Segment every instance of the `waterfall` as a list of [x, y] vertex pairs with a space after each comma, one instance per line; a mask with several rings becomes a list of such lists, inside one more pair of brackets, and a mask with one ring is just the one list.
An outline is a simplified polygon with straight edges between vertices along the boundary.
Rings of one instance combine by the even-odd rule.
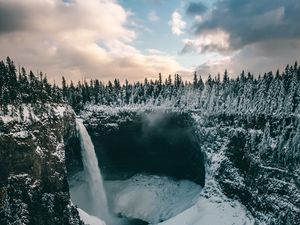
[[91, 199], [91, 203], [93, 210], [93, 214], [98, 217], [106, 221], [111, 219], [111, 215], [110, 217], [107, 201], [107, 199], [103, 183], [103, 179], [99, 168], [98, 163], [97, 157], [95, 153], [94, 146], [88, 133], [84, 125], [83, 124], [82, 120], [78, 119], [76, 121], [77, 127], [79, 134], [80, 143], [81, 147], [84, 170], [86, 174], [86, 178], [90, 191]]

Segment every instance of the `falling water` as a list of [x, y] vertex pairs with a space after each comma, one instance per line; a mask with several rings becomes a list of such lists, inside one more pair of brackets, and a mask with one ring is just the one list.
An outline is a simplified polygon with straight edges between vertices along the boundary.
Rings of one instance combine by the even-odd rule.
[[106, 194], [104, 189], [102, 176], [99, 168], [98, 163], [97, 157], [95, 153], [94, 146], [88, 133], [84, 125], [83, 124], [82, 120], [78, 119], [76, 121], [78, 130], [82, 154], [83, 163], [90, 192], [91, 198], [91, 203], [93, 210], [93, 214], [98, 217], [106, 221], [110, 220], [110, 216], [108, 208]]

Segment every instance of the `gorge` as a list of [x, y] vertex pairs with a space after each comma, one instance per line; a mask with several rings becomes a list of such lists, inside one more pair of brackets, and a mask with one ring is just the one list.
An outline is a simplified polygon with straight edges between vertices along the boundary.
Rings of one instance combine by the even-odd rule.
[[[3, 224], [8, 224], [12, 221], [22, 221], [26, 224], [53, 224], [55, 220], [64, 224], [82, 224], [79, 215], [86, 223], [131, 225], [144, 224], [180, 225], [185, 223], [198, 225], [210, 223], [217, 224], [254, 224], [254, 221], [276, 221], [284, 225], [288, 221], [298, 221], [297, 204], [299, 193], [296, 180], [292, 176], [290, 172], [270, 167], [258, 162], [250, 151], [256, 151], [253, 146], [258, 146], [266, 140], [258, 127], [240, 128], [247, 125], [247, 121], [223, 117], [204, 116], [196, 112], [160, 107], [153, 108], [141, 107], [134, 108], [100, 107], [91, 107], [80, 113], [76, 122], [75, 113], [66, 105], [51, 105], [42, 113], [37, 113], [32, 117], [26, 116], [21, 125], [15, 117], [1, 117], [2, 125], [0, 145], [1, 149], [6, 149], [6, 154], [1, 154], [1, 218]], [[282, 131], [287, 127], [295, 127], [294, 140], [297, 141], [298, 120], [282, 122]], [[268, 196], [276, 196], [276, 198], [266, 198], [264, 193], [258, 190], [267, 188], [269, 192]], [[91, 168], [87, 168], [91, 162], [84, 161], [92, 156], [93, 160], [98, 159]], [[267, 207], [260, 208], [260, 198]], [[262, 127], [274, 127], [272, 122]], [[284, 212], [289, 212], [281, 217], [276, 216]], [[95, 149], [95, 155], [91, 154], [90, 149]], [[261, 121], [251, 124], [258, 126]], [[78, 213], [72, 202], [78, 207]], [[24, 110], [31, 111], [29, 106]], [[40, 207], [41, 202], [46, 206]]]
[[[128, 114], [125, 120], [117, 124], [108, 123], [104, 124], [97, 123], [97, 127], [90, 127], [101, 171], [95, 169], [97, 161], [96, 155], [93, 156], [94, 147], [82, 122], [77, 120], [82, 155], [83, 171], [79, 171], [70, 178], [71, 190], [71, 197], [73, 202], [90, 214], [98, 216], [106, 221], [114, 220], [106, 224], [128, 223], [137, 224], [139, 219], [152, 223], [158, 223], [174, 216], [193, 205], [198, 198], [205, 181], [205, 171], [202, 153], [198, 151], [196, 137], [188, 114], [171, 112], [157, 111], [159, 112], [149, 112]], [[126, 222], [116, 218], [106, 218], [108, 214], [108, 205], [110, 205], [111, 210], [115, 215], [124, 216], [131, 219]], [[111, 204], [105, 205], [106, 200], [105, 191]], [[105, 179], [103, 186], [102, 179], [102, 174]], [[100, 174], [93, 178], [93, 174]], [[195, 163], [190, 163], [193, 158]], [[100, 204], [94, 204], [97, 200]]]
[[[96, 81], [83, 85], [65, 85], [62, 89], [48, 84], [46, 79], [38, 79], [31, 73], [31, 83], [26, 83], [26, 74], [17, 78], [12, 63], [9, 59], [6, 65], [2, 61], [1, 76], [11, 80], [1, 86], [2, 93], [9, 93], [9, 97], [0, 103], [0, 224], [44, 225], [57, 224], [74, 225], [93, 224], [120, 225], [155, 224], [165, 225], [242, 224], [295, 225], [300, 223], [299, 190], [300, 134], [299, 111], [300, 69], [297, 65], [287, 68], [283, 74], [275, 77], [271, 74], [257, 79], [251, 76], [219, 82], [215, 80], [205, 83], [183, 83], [177, 74], [176, 81], [163, 83], [159, 81], [120, 85], [118, 81], [105, 86]], [[18, 81], [15, 87], [12, 80]]]

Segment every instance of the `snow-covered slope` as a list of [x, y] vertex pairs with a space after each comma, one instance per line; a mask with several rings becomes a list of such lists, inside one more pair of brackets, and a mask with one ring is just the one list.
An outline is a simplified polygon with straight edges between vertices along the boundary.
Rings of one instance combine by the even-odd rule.
[[129, 218], [137, 218], [150, 223], [153, 224], [166, 220], [174, 216], [193, 205], [197, 200], [202, 189], [199, 185], [187, 180], [177, 180], [177, 181], [167, 177], [144, 175], [137, 175], [127, 180], [121, 181], [106, 181], [105, 184], [112, 209], [116, 214], [120, 214]]
[[85, 223], [88, 225], [106, 225], [105, 222], [98, 218], [98, 217], [90, 215], [83, 210], [79, 208], [78, 207], [78, 211], [81, 218], [84, 222]]
[[239, 202], [230, 200], [221, 194], [216, 195], [218, 196], [213, 196], [209, 197], [201, 196], [195, 205], [176, 216], [164, 222], [158, 224], [160, 225], [254, 225], [254, 220], [247, 214], [245, 209]]

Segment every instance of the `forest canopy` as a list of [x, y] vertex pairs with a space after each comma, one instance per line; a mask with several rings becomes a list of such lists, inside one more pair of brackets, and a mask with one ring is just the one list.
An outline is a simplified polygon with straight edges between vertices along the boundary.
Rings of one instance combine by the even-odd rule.
[[99, 80], [82, 81], [67, 83], [63, 76], [61, 86], [49, 83], [46, 75], [41, 72], [35, 75], [32, 71], [27, 72], [23, 67], [17, 69], [13, 61], [8, 56], [5, 61], [0, 61], [0, 106], [1, 114], [8, 114], [8, 105], [13, 105], [17, 110], [22, 110], [22, 104], [69, 103], [76, 111], [80, 111], [87, 104], [118, 106], [137, 104], [142, 104], [165, 105], [183, 108], [196, 109], [207, 112], [220, 113], [235, 113], [240, 114], [257, 113], [271, 115], [291, 114], [300, 112], [299, 104], [300, 98], [300, 68], [296, 62], [292, 65], [287, 65], [284, 71], [277, 70], [275, 74], [270, 71], [262, 75], [256, 75], [242, 71], [240, 75], [235, 78], [231, 78], [226, 69], [224, 74], [213, 77], [209, 75], [207, 80], [204, 82], [199, 74], [194, 73], [192, 82], [184, 81], [178, 73], [173, 76], [169, 75], [165, 80], [159, 72], [158, 78], [154, 80], [145, 78], [144, 82], [138, 82], [130, 83], [126, 80], [122, 85], [118, 79], [105, 83]]

